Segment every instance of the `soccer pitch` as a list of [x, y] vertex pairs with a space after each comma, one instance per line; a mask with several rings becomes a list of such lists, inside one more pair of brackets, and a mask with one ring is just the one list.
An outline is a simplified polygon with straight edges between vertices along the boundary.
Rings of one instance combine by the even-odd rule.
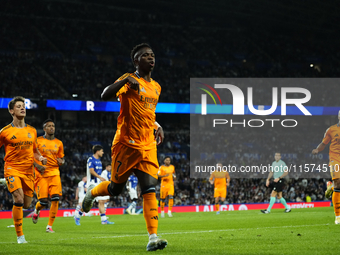
[[[259, 211], [223, 211], [219, 216], [213, 212], [191, 213], [173, 213], [173, 218], [159, 218], [159, 236], [168, 240], [168, 246], [162, 251], [156, 252], [167, 254], [313, 254], [339, 254], [338, 242], [340, 234], [340, 225], [335, 225], [333, 208], [294, 209], [291, 213], [284, 213], [282, 208], [274, 210], [269, 214], [263, 214]], [[31, 219], [24, 219], [24, 232], [28, 244], [17, 244], [15, 230], [6, 226], [13, 224], [12, 219], [0, 219], [0, 254], [135, 254], [146, 253], [147, 236], [143, 215], [132, 216], [128, 215], [110, 215], [110, 221], [114, 221], [115, 225], [101, 225], [99, 216], [81, 217], [81, 226], [75, 226], [73, 218], [56, 218], [53, 229], [56, 233], [46, 233], [45, 228], [48, 222], [48, 218], [40, 218], [37, 224], [33, 224]]]

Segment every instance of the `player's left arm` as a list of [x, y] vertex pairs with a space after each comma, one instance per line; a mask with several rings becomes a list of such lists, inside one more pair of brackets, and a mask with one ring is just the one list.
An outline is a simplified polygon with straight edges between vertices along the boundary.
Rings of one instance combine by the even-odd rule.
[[161, 144], [164, 140], [164, 133], [163, 129], [159, 124], [159, 123], [155, 121], [154, 124], [154, 129], [156, 130], [155, 135], [155, 139], [157, 143], [157, 145]]
[[175, 168], [173, 168], [173, 172], [172, 177], [173, 175], [173, 180], [176, 180], [176, 175]]
[[59, 147], [58, 154], [56, 158], [58, 165], [60, 165], [61, 166], [65, 164], [64, 154], [63, 143], [61, 142]]

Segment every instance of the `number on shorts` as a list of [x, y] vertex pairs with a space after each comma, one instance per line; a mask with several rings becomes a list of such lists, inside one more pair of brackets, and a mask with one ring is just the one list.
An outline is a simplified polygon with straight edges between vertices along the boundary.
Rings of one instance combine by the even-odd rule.
[[119, 164], [117, 168], [116, 175], [115, 174], [115, 179], [118, 180], [118, 173], [119, 169], [122, 164], [122, 162], [121, 161], [117, 161]]

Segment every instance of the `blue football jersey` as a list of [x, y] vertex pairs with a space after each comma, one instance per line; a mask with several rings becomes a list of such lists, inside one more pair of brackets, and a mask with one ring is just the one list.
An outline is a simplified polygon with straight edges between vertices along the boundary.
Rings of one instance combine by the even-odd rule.
[[93, 168], [96, 173], [100, 176], [102, 172], [102, 163], [100, 159], [96, 159], [96, 158], [92, 156], [88, 158], [87, 163], [87, 178], [89, 181], [88, 182], [100, 183], [100, 180], [94, 176], [90, 173], [90, 168]]
[[131, 175], [128, 179], [128, 180], [131, 184], [131, 188], [136, 189], [138, 184], [138, 179], [135, 175]]

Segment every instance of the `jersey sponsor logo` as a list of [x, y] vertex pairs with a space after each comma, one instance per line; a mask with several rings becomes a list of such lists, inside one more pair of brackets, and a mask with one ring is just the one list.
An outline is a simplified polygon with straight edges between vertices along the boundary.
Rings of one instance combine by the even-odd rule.
[[337, 134], [333, 137], [338, 137], [340, 135]]
[[45, 143], [44, 145], [43, 143], [42, 147], [46, 147]]
[[13, 135], [10, 139], [10, 140], [17, 139], [15, 135]]
[[25, 145], [32, 145], [33, 144], [32, 141], [23, 141], [16, 143], [12, 143], [11, 146], [14, 147]]
[[151, 217], [151, 219], [153, 219], [158, 220], [158, 216], [155, 216]]

